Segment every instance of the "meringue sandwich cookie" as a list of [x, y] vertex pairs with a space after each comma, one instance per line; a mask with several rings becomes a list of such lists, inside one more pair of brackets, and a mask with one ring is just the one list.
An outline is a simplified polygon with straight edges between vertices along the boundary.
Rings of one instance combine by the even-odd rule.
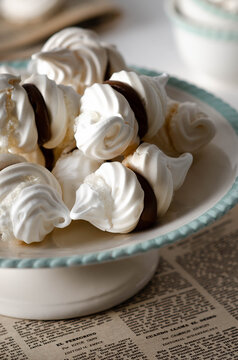
[[197, 104], [190, 102], [178, 102], [168, 98], [168, 106], [166, 118], [164, 125], [160, 128], [158, 132], [149, 142], [156, 144], [157, 146], [167, 154], [173, 156], [177, 156], [185, 152], [189, 152], [193, 154], [198, 152], [212, 140], [216, 133], [215, 125], [209, 117], [201, 110]]
[[174, 192], [181, 187], [186, 177], [188, 171], [192, 163], [193, 159], [192, 155], [190, 153], [186, 153], [177, 158], [170, 157], [166, 155], [155, 145], [146, 143], [142, 143], [133, 154], [127, 156], [122, 163], [129, 168], [145, 177], [153, 190], [157, 201], [157, 216], [160, 217], [166, 213], [171, 203]]
[[[51, 134], [49, 136], [47, 141], [42, 144], [45, 148], [50, 149], [54, 148], [58, 146], [64, 141], [69, 125], [73, 123], [74, 118], [79, 114], [79, 105], [80, 97], [71, 87], [67, 86], [61, 86], [56, 84], [55, 81], [51, 80], [45, 75], [34, 74], [23, 82], [25, 87], [28, 84], [34, 85], [38, 90], [40, 92], [45, 103], [49, 118], [49, 126]], [[73, 138], [73, 132], [72, 135]]]
[[64, 29], [53, 35], [45, 44], [39, 53], [33, 54], [29, 66], [29, 70], [34, 73], [45, 74], [57, 83], [72, 86], [78, 93], [83, 94], [85, 88], [95, 83], [100, 83], [109, 78], [114, 71], [118, 71], [127, 68], [124, 60], [122, 56], [117, 50], [115, 46], [100, 42], [99, 37], [92, 31], [73, 27]]
[[20, 77], [9, 74], [0, 74], [0, 146], [1, 150], [10, 151], [15, 153], [20, 152], [29, 152], [33, 151], [37, 148], [38, 134], [35, 122], [35, 115], [27, 94], [24, 88], [20, 84]]
[[[0, 91], [0, 147], [2, 152], [8, 152], [19, 154], [25, 157], [28, 161], [45, 165], [45, 159], [40, 149], [41, 146], [47, 139], [50, 135], [49, 122], [47, 115], [47, 110], [43, 98], [37, 89], [31, 89], [30, 94], [27, 87], [22, 86], [20, 77], [10, 74], [0, 74], [0, 86], [3, 88]], [[38, 100], [34, 103], [33, 98]]]
[[[47, 76], [35, 74], [24, 81], [22, 85], [27, 92], [29, 99], [34, 110], [38, 134], [38, 143], [45, 158], [45, 164], [48, 169], [51, 170], [56, 160], [59, 156], [63, 149], [74, 144], [74, 119], [79, 113], [80, 96], [70, 87], [62, 85], [58, 85], [53, 81], [47, 78]], [[39, 156], [35, 154], [34, 158]]]
[[[162, 126], [165, 120], [167, 105], [167, 94], [165, 88], [165, 86], [168, 80], [168, 74], [163, 74], [156, 77], [152, 77], [138, 74], [134, 72], [122, 70], [122, 71], [113, 74], [109, 80], [109, 84], [117, 82], [133, 89], [138, 95], [138, 96], [146, 114], [148, 124], [146, 132], [140, 137], [145, 141], [146, 141], [155, 135]], [[127, 93], [125, 90], [124, 95], [127, 99]], [[120, 85], [118, 85], [117, 90], [119, 90]], [[138, 119], [136, 112], [135, 114], [136, 118]]]
[[57, 179], [60, 184], [62, 189], [63, 199], [64, 202], [70, 210], [72, 208], [75, 202], [76, 196], [76, 191], [83, 182], [86, 177], [90, 174], [96, 171], [103, 162], [86, 157], [79, 149], [74, 149], [73, 151], [66, 153], [63, 152], [57, 161], [52, 171], [52, 172]]
[[[139, 229], [149, 227], [156, 221], [156, 201], [155, 196], [147, 181], [123, 165], [119, 162], [105, 162], [95, 172], [87, 176], [84, 181], [79, 187], [76, 193], [76, 201], [70, 213], [71, 218], [75, 220], [85, 220], [91, 223], [98, 228], [104, 231], [115, 233], [127, 233], [137, 228]], [[144, 190], [147, 190], [150, 189], [150, 194], [145, 196]], [[142, 217], [142, 224], [139, 223]], [[149, 210], [149, 215], [145, 214]], [[150, 195], [153, 198], [149, 199]]]
[[68, 209], [63, 202], [61, 196], [61, 188], [55, 177], [46, 169], [42, 166], [25, 162], [10, 165], [0, 171], [0, 232], [2, 240], [7, 241], [11, 241], [15, 239], [20, 240], [28, 244], [42, 241], [46, 235], [52, 231], [54, 227], [63, 228], [69, 225], [71, 221]]
[[74, 134], [77, 146], [86, 156], [99, 161], [113, 159], [131, 149], [135, 148], [139, 145], [138, 126], [134, 113], [125, 97], [115, 90], [108, 84], [94, 84], [86, 89], [84, 94], [81, 98], [80, 105], [80, 114], [75, 120]]

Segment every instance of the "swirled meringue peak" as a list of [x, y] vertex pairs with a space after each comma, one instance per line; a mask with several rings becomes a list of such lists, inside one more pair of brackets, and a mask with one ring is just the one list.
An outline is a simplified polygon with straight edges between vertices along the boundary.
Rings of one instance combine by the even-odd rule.
[[68, 210], [61, 198], [61, 188], [55, 177], [46, 169], [42, 166], [34, 164], [22, 162], [17, 164], [11, 165], [0, 171], [0, 231], [2, 239], [9, 241], [15, 239], [20, 240], [28, 244], [36, 242], [42, 241], [46, 235], [52, 231], [56, 227], [62, 228], [67, 226], [71, 221]]
[[80, 44], [87, 43], [94, 43], [99, 41], [99, 39], [97, 33], [91, 30], [77, 27], [68, 27], [66, 28], [61, 30], [52, 35], [45, 43], [42, 48], [42, 51], [48, 51], [57, 48], [64, 48], [72, 50], [76, 50], [79, 48]]
[[25, 84], [32, 84], [36, 86], [42, 95], [46, 105], [50, 119], [51, 136], [50, 140], [46, 142], [43, 146], [48, 149], [51, 149], [61, 145], [69, 142], [73, 140], [73, 122], [75, 117], [79, 114], [80, 97], [70, 86], [57, 85], [55, 81], [51, 80], [45, 75], [33, 74], [22, 83]]
[[91, 223], [98, 228], [105, 231], [116, 233], [126, 233], [134, 229], [138, 222], [144, 207], [144, 193], [140, 184], [135, 174], [118, 162], [108, 162], [102, 164], [97, 171], [87, 176], [76, 192], [76, 200], [70, 214], [71, 218], [75, 220], [85, 220]]
[[80, 68], [81, 65], [79, 61], [74, 52], [67, 49], [54, 49], [50, 51], [46, 52], [41, 52], [33, 54], [32, 57], [30, 68], [33, 73], [46, 74], [50, 79], [55, 81], [58, 84], [71, 85], [77, 92], [82, 92], [84, 88], [84, 84], [82, 82], [82, 74]]
[[96, 47], [94, 45], [88, 44], [87, 46], [81, 45], [79, 49], [73, 50], [62, 48], [53, 49], [46, 52], [42, 51], [33, 55], [29, 68], [33, 73], [44, 74], [57, 83], [71, 86], [80, 94], [84, 93], [85, 88], [96, 82], [102, 82], [103, 80], [106, 69], [106, 63], [107, 59], [104, 50]]
[[10, 150], [13, 152], [21, 152], [19, 151], [27, 152], [34, 151], [37, 146], [38, 135], [35, 123], [35, 117], [33, 109], [30, 103], [26, 92], [20, 84], [21, 78], [10, 74], [0, 74], [0, 148], [3, 149]]
[[211, 141], [214, 136], [216, 131], [215, 126], [211, 119], [202, 111], [200, 109], [198, 104], [190, 102], [182, 102], [182, 103], [169, 99], [168, 104], [168, 109], [165, 124], [158, 132], [154, 138], [150, 139], [150, 142], [155, 144], [168, 154], [171, 155], [176, 155], [188, 152], [194, 154], [198, 152]]
[[105, 79], [105, 75], [108, 79], [112, 73], [127, 68], [124, 60], [122, 56], [118, 51], [115, 46], [101, 42], [97, 34], [92, 31], [74, 27], [70, 27], [62, 30], [53, 35], [44, 45], [39, 53], [33, 54], [29, 66], [29, 71], [41, 74], [45, 74], [51, 79], [59, 83], [72, 86], [78, 93], [83, 94], [85, 88], [95, 83], [102, 83]]
[[138, 74], [134, 72], [122, 70], [122, 71], [113, 74], [109, 79], [112, 80], [120, 81], [127, 84], [133, 88], [138, 94], [145, 108], [147, 115], [148, 124], [148, 128], [147, 132], [143, 138], [145, 141], [149, 139], [155, 135], [164, 123], [166, 114], [167, 104], [167, 96], [165, 86], [168, 80], [168, 74], [163, 74], [156, 77], [152, 77]]
[[153, 190], [157, 200], [157, 212], [158, 216], [164, 215], [168, 209], [171, 203], [174, 191], [181, 187], [184, 181], [188, 171], [192, 163], [193, 159], [192, 154], [186, 153], [177, 158], [170, 157], [165, 154], [155, 145], [146, 143], [142, 143], [133, 154], [127, 156], [122, 163], [129, 168], [145, 177], [149, 183]]
[[88, 158], [79, 150], [77, 149], [68, 153], [62, 154], [56, 163], [52, 171], [52, 172], [60, 183], [62, 189], [64, 202], [70, 210], [75, 203], [76, 191], [83, 182], [86, 176], [94, 172], [98, 169], [102, 162]]
[[86, 89], [84, 94], [81, 98], [80, 114], [75, 120], [75, 138], [77, 147], [87, 156], [93, 159], [100, 160], [105, 160], [112, 159], [124, 153], [128, 148], [132, 148], [137, 146], [139, 142], [138, 134], [138, 125], [133, 112], [124, 96], [114, 90], [109, 84], [95, 84]]

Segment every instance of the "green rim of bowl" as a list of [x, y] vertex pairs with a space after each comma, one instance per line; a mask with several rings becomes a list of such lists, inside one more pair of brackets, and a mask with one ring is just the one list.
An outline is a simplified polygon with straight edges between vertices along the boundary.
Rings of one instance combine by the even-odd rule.
[[210, 28], [204, 25], [194, 23], [190, 21], [180, 13], [176, 7], [176, 0], [167, 0], [165, 3], [165, 10], [170, 21], [187, 32], [193, 33], [200, 36], [211, 39], [222, 41], [238, 41], [238, 31], [227, 30], [215, 28]]
[[205, 0], [191, 0], [205, 10], [211, 13], [224, 19], [236, 21], [238, 22], [238, 14], [235, 14], [225, 10], [217, 6], [212, 4]]
[[[0, 258], [0, 268], [43, 268], [66, 267], [77, 265], [85, 265], [95, 263], [101, 263], [105, 261], [110, 261], [142, 253], [149, 250], [159, 248], [173, 243], [186, 237], [210, 224], [222, 216], [238, 203], [238, 199], [238, 176], [224, 197], [220, 200], [211, 208], [197, 218], [179, 228], [158, 237], [133, 245], [129, 245], [122, 248], [79, 255], [75, 255], [63, 257], [37, 258]], [[209, 105], [221, 114], [230, 124], [238, 136], [238, 112], [226, 103], [212, 94], [187, 82], [171, 76], [168, 83], [172, 86], [192, 95]], [[144, 75], [151, 76], [159, 76], [158, 72], [142, 68], [133, 67], [133, 69]], [[23, 67], [22, 64], [18, 63], [18, 66]]]

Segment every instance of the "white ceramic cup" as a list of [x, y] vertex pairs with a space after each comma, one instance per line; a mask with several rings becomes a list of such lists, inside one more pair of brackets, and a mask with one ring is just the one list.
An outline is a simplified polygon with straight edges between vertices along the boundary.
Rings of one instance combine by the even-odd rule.
[[166, 7], [167, 13], [172, 23], [176, 42], [179, 51], [182, 58], [186, 64], [201, 74], [226, 83], [238, 84], [238, 31], [231, 31], [210, 27], [196, 23], [182, 14], [179, 10], [179, 0], [166, 0]]

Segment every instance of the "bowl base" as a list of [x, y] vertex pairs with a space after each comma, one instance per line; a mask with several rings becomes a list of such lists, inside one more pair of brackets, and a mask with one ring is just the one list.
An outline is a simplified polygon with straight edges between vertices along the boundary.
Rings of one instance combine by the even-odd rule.
[[151, 278], [156, 270], [159, 258], [158, 250], [153, 250], [135, 256], [114, 261], [91, 265], [57, 268], [27, 269], [0, 269], [0, 286], [1, 290], [0, 299], [0, 314], [12, 317], [36, 320], [46, 320], [65, 319], [87, 315], [108, 309], [126, 300], [135, 294], [145, 286]]

